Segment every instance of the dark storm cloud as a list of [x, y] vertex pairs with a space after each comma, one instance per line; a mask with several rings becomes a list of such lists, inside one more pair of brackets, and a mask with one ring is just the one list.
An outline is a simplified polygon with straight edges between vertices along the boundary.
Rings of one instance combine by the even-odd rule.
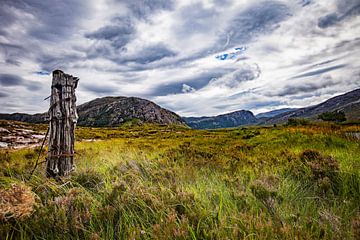
[[327, 65], [327, 64], [335, 62], [339, 60], [341, 58], [334, 58], [336, 59], [332, 59], [320, 62], [321, 63], [317, 63], [311, 66], [310, 68], [318, 67], [323, 65]]
[[5, 59], [5, 63], [12, 65], [16, 65], [18, 66], [20, 65], [20, 61], [17, 60], [22, 57], [27, 54], [26, 53], [25, 49], [21, 46], [13, 44], [4, 43], [0, 43], [0, 53], [2, 53], [4, 55]]
[[35, 91], [41, 89], [41, 84], [37, 82], [33, 81], [30, 81], [26, 80], [19, 76], [11, 74], [0, 74], [0, 85], [3, 87], [14, 87], [21, 86], [25, 87], [29, 90], [31, 91]]
[[316, 91], [320, 89], [336, 85], [339, 83], [335, 81], [330, 77], [328, 76], [316, 81], [306, 82], [300, 82], [292, 84], [286, 85], [283, 87], [281, 91], [277, 92], [274, 96], [282, 96], [280, 97], [291, 95], [295, 95], [301, 93], [311, 93]]
[[86, 32], [85, 37], [90, 39], [97, 40], [87, 51], [88, 58], [93, 58], [104, 57], [119, 64], [123, 64], [129, 61], [138, 63], [140, 64], [152, 62], [156, 61], [168, 56], [174, 56], [175, 54], [166, 48], [159, 46], [152, 46], [145, 49], [142, 55], [135, 56], [125, 60], [121, 55], [126, 52], [126, 45], [135, 38], [136, 31], [134, 25], [135, 19], [146, 20], [149, 15], [160, 10], [170, 10], [174, 6], [173, 1], [167, 0], [118, 0], [118, 2], [124, 3], [129, 8], [130, 12], [127, 16], [117, 16], [113, 17], [111, 25], [104, 26], [93, 32], [87, 33]]
[[143, 49], [140, 49], [137, 53], [130, 57], [125, 58], [123, 62], [133, 62], [141, 64], [145, 64], [154, 62], [162, 59], [166, 57], [171, 57], [176, 56], [176, 53], [171, 50], [166, 46], [163, 44], [159, 44], [155, 45], [149, 46]]
[[230, 88], [235, 88], [239, 87], [241, 83], [249, 81], [252, 81], [260, 77], [261, 73], [261, 69], [260, 68], [257, 64], [253, 64], [243, 63], [242, 65], [238, 66], [237, 65], [237, 69], [229, 73], [221, 78], [216, 78], [211, 80], [209, 84], [209, 85], [214, 86], [226, 87], [232, 89]]
[[85, 38], [94, 39], [100, 41], [105, 41], [105, 46], [100, 44], [101, 45], [94, 45], [95, 51], [92, 52], [94, 57], [97, 57], [95, 53], [97, 53], [103, 57], [104, 50], [100, 50], [107, 46], [116, 49], [120, 49], [124, 47], [127, 43], [133, 39], [135, 30], [130, 18], [115, 18], [113, 25], [104, 26], [94, 32], [85, 34]]
[[276, 1], [262, 1], [252, 5], [247, 9], [241, 12], [232, 22], [230, 26], [220, 37], [219, 41], [223, 46], [223, 48], [229, 47], [233, 47], [241, 43], [245, 43], [249, 41], [255, 37], [261, 34], [269, 33], [276, 28], [279, 23], [288, 18], [291, 13], [288, 7], [284, 4], [280, 2]]
[[338, 65], [326, 68], [320, 69], [313, 71], [308, 72], [292, 77], [292, 79], [308, 77], [319, 75], [320, 75], [327, 72], [334, 71], [334, 70], [343, 68], [347, 66], [346, 64], [340, 64], [342, 65]]
[[15, 86], [24, 85], [25, 81], [20, 77], [15, 75], [9, 74], [0, 74], [0, 84], [3, 86]]
[[176, 94], [183, 93], [183, 84], [189, 85], [191, 87], [198, 90], [204, 87], [209, 84], [209, 83], [212, 79], [219, 78], [230, 72], [236, 70], [233, 68], [221, 68], [217, 69], [212, 69], [193, 76], [193, 77], [189, 78], [185, 78], [181, 80], [181, 82], [172, 83], [168, 84], [164, 84], [155, 88], [151, 93], [151, 96], [165, 96], [171, 94]]
[[70, 66], [75, 62], [78, 62], [85, 59], [84, 57], [79, 54], [75, 53], [64, 54], [60, 55], [52, 55], [48, 54], [38, 53], [36, 60], [40, 66], [42, 72], [51, 72], [56, 69], [66, 69]]
[[133, 15], [134, 16], [138, 18], [145, 18], [150, 14], [159, 10], [170, 10], [174, 7], [174, 3], [173, 0], [118, 0], [118, 1], [126, 4], [131, 11]]
[[[235, 108], [237, 110], [241, 110], [241, 109], [245, 110], [254, 109], [265, 107], [271, 107], [280, 105], [283, 103], [280, 101], [253, 101], [255, 102], [250, 102], [243, 104], [225, 104], [215, 105], [214, 108], [219, 109]], [[239, 107], [240, 106], [242, 107]]]
[[318, 26], [321, 28], [326, 28], [330, 26], [334, 25], [338, 22], [340, 21], [339, 18], [338, 14], [334, 13], [330, 13], [332, 14], [329, 14], [320, 18], [319, 18], [318, 22]]
[[116, 92], [113, 86], [104, 85], [100, 85], [88, 84], [85, 83], [84, 85], [83, 83], [81, 87], [88, 91], [99, 94], [110, 94]]
[[0, 98], [4, 98], [9, 96], [7, 93], [1, 92], [0, 93]]
[[[19, 0], [6, 0], [2, 2], [2, 10], [0, 13], [0, 19], [6, 23], [11, 24], [18, 20], [18, 21], [22, 22], [21, 15], [16, 15], [12, 13], [15, 9], [33, 15], [40, 24], [36, 24], [27, 29], [30, 36], [38, 39], [56, 41], [69, 37], [73, 34], [78, 24], [78, 20], [88, 12], [88, 8], [85, 1], [68, 0], [58, 1], [41, 1]], [[5, 12], [7, 9], [11, 13]]]
[[[342, 7], [346, 7], [347, 11], [343, 13], [340, 13], [334, 12], [319, 18], [318, 23], [318, 27], [323, 28], [327, 28], [332, 26], [335, 25], [340, 22], [348, 19], [354, 16], [356, 16], [360, 14], [360, 3], [358, 2], [357, 1], [356, 5], [351, 6], [350, 8], [346, 5], [339, 5]], [[339, 9], [339, 11], [340, 11], [344, 9]]]
[[205, 8], [202, 3], [195, 3], [182, 8], [179, 14], [179, 18], [184, 20], [179, 22], [176, 28], [177, 35], [181, 37], [190, 35], [191, 34], [195, 34], [203, 32], [209, 32], [213, 27], [212, 23], [215, 19], [219, 19], [219, 13], [216, 8]]

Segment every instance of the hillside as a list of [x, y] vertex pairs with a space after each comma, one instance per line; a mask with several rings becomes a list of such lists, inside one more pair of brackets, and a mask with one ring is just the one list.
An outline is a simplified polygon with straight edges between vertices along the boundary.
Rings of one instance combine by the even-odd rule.
[[319, 104], [312, 106], [298, 109], [293, 111], [287, 112], [277, 115], [262, 122], [264, 124], [284, 123], [290, 118], [304, 118], [315, 119], [320, 114], [325, 112], [338, 111], [344, 111], [347, 119], [351, 121], [356, 121], [360, 120], [360, 88], [355, 90], [341, 95], [336, 96], [325, 101]]
[[[78, 121], [78, 125], [83, 126], [117, 126], [129, 121], [133, 121], [143, 123], [168, 124], [184, 125], [184, 123], [180, 116], [166, 109], [162, 108], [156, 104], [148, 100], [134, 97], [105, 97], [101, 98], [98, 98], [89, 102], [82, 104], [77, 107], [79, 117]], [[23, 113], [15, 113], [13, 114], [0, 114], [0, 119], [8, 120], [12, 120], [33, 123], [45, 123], [47, 114], [45, 113], [32, 115]]]
[[236, 127], [242, 125], [248, 125], [253, 124], [257, 122], [257, 120], [251, 111], [243, 110], [239, 110], [241, 111], [237, 111], [226, 114], [210, 117], [187, 117], [183, 118], [187, 124], [191, 127], [195, 129], [206, 129], [223, 128]]
[[145, 123], [170, 124], [178, 124], [183, 125], [184, 123], [180, 116], [166, 109], [162, 108], [156, 104], [148, 100], [134, 97], [105, 97], [96, 99], [78, 106], [78, 116], [79, 114], [78, 124], [84, 126], [113, 126], [120, 125], [128, 121], [136, 120]]
[[255, 115], [256, 118], [258, 119], [265, 118], [269, 118], [277, 116], [277, 115], [292, 111], [297, 110], [296, 108], [281, 108], [283, 109], [278, 109], [266, 112], [263, 112]]

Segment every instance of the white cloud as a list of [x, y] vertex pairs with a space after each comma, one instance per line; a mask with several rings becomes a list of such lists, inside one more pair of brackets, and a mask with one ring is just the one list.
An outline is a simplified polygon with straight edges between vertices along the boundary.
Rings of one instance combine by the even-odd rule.
[[[146, 97], [182, 115], [210, 115], [248, 108], [256, 112], [284, 107], [297, 107], [315, 104], [327, 98], [359, 87], [360, 40], [357, 36], [360, 30], [360, 15], [346, 13], [357, 4], [356, 0], [335, 0], [301, 1], [270, 0], [258, 1], [218, 1], [214, 0], [178, 1], [156, 0], [150, 5], [142, 5], [137, 1], [116, 0], [87, 1], [81, 4], [68, 0], [60, 4], [55, 3], [29, 4], [30, 8], [7, 2], [0, 3], [0, 20], [9, 23], [0, 30], [0, 73], [17, 75], [26, 81], [41, 83], [42, 87], [35, 91], [23, 86], [1, 86], [0, 95], [1, 112], [27, 111], [32, 113], [46, 111], [49, 104], [41, 100], [49, 94], [51, 77], [35, 74], [40, 71], [49, 71], [59, 68], [80, 78], [78, 97], [80, 103], [105, 95], [121, 95]], [[222, 61], [214, 57], [219, 54], [234, 51], [235, 47], [248, 47], [237, 59]], [[344, 17], [325, 28], [318, 27], [319, 19], [333, 13]], [[50, 7], [66, 14], [62, 17], [54, 16]]]

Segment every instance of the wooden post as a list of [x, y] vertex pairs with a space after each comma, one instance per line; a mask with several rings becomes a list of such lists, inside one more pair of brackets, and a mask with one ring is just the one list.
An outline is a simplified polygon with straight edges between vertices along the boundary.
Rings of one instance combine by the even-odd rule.
[[76, 101], [75, 90], [78, 84], [79, 78], [66, 74], [60, 70], [53, 71], [53, 76], [51, 90], [51, 96], [49, 112], [50, 123], [49, 124], [49, 144], [46, 171], [46, 176], [55, 178], [61, 176], [66, 176], [70, 174], [70, 172], [74, 170], [74, 165], [73, 161], [74, 157], [74, 132], [76, 124], [78, 118], [76, 108]]

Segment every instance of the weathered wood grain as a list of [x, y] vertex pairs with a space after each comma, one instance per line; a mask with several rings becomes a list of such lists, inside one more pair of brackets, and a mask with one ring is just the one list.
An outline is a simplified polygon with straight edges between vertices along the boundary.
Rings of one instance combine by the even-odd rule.
[[51, 95], [49, 112], [49, 144], [46, 171], [47, 177], [56, 177], [69, 175], [74, 169], [74, 140], [75, 142], [74, 134], [76, 123], [78, 118], [76, 108], [76, 101], [75, 90], [77, 86], [79, 78], [66, 74], [60, 70], [53, 71], [53, 76], [51, 90]]

